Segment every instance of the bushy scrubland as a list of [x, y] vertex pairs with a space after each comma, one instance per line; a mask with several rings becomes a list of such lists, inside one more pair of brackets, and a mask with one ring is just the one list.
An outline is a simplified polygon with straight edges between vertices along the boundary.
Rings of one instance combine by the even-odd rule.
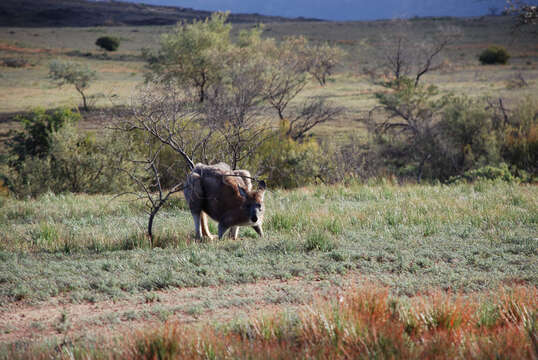
[[[501, 179], [506, 181], [535, 182], [538, 175], [538, 101], [530, 98], [524, 99], [505, 118], [498, 108], [488, 107], [486, 100], [474, 100], [464, 97], [447, 97], [439, 100], [423, 93], [417, 94], [418, 89], [397, 89], [392, 93], [382, 95], [381, 101], [396, 111], [412, 106], [417, 118], [408, 118], [399, 124], [369, 119], [368, 123], [372, 132], [368, 140], [351, 136], [337, 142], [329, 138], [322, 141], [310, 138], [295, 140], [285, 135], [285, 129], [266, 130], [256, 151], [237, 165], [264, 179], [273, 188], [291, 188], [320, 183], [331, 184], [352, 182], [394, 176], [403, 181], [441, 181], [445, 183], [483, 179]], [[78, 114], [65, 109], [49, 113], [39, 110], [21, 120], [25, 129], [14, 137], [9, 146], [10, 152], [4, 157], [2, 174], [6, 187], [17, 197], [35, 196], [48, 192], [119, 193], [131, 191], [137, 187], [129, 175], [138, 174], [150, 184], [152, 179], [130, 160], [143, 153], [147, 144], [141, 136], [109, 130], [97, 134], [81, 133], [76, 126]], [[158, 165], [162, 184], [169, 187], [182, 182], [188, 169], [173, 149], [163, 149], [158, 156]], [[224, 138], [216, 135], [204, 150], [211, 154], [225, 153]]]
[[28, 116], [19, 118], [24, 130], [16, 132], [7, 145], [9, 150], [0, 167], [0, 172], [5, 184], [12, 194], [19, 197], [34, 197], [47, 192], [58, 193], [118, 193], [132, 188], [126, 172], [133, 166], [126, 161], [135, 148], [129, 145], [128, 138], [118, 142], [113, 133], [95, 134], [79, 131], [77, 125], [81, 115], [68, 109], [59, 109], [54, 111], [36, 110]]
[[373, 143], [377, 145], [373, 158], [377, 160], [380, 169], [403, 178], [415, 177], [417, 181], [424, 179], [451, 182], [457, 179], [470, 179], [469, 172], [475, 173], [475, 178], [487, 167], [508, 169], [499, 173], [508, 173], [498, 178], [506, 178], [518, 177], [524, 181], [535, 181], [537, 175], [538, 147], [537, 131], [538, 127], [538, 101], [534, 98], [523, 99], [510, 111], [505, 109], [501, 100], [474, 99], [453, 94], [441, 94], [434, 85], [414, 85], [409, 78], [385, 84], [391, 91], [376, 94], [380, 103], [379, 114], [370, 117], [367, 122], [375, 137]]
[[[312, 129], [321, 124], [329, 124], [345, 114], [345, 110], [321, 97], [298, 97], [314, 78], [323, 87], [343, 56], [341, 49], [328, 44], [311, 42], [301, 36], [284, 38], [279, 43], [275, 39], [262, 37], [263, 28], [257, 27], [239, 32], [236, 41], [232, 41], [231, 25], [226, 22], [226, 14], [215, 14], [209, 19], [188, 24], [180, 24], [162, 36], [157, 50], [143, 52], [146, 60], [146, 83], [133, 98], [132, 108], [119, 111], [113, 122], [116, 130], [103, 129], [98, 134], [84, 134], [77, 131], [76, 122], [80, 115], [66, 110], [47, 112], [39, 110], [18, 119], [25, 130], [14, 134], [6, 156], [0, 159], [0, 174], [6, 187], [17, 197], [35, 196], [48, 192], [121, 193], [145, 189], [152, 191], [181, 184], [190, 168], [189, 162], [227, 162], [234, 168], [246, 168], [273, 188], [292, 188], [318, 183], [332, 184], [395, 177], [401, 182], [457, 182], [482, 178], [529, 182], [536, 181], [538, 168], [538, 102], [532, 96], [506, 106], [502, 99], [480, 98], [440, 91], [435, 85], [425, 83], [424, 75], [442, 66], [437, 55], [461, 36], [459, 31], [441, 32], [431, 35], [421, 47], [408, 38], [404, 22], [396, 40], [405, 42], [405, 50], [387, 40], [387, 52], [378, 59], [385, 74], [373, 81], [376, 106], [360, 120], [367, 132], [357, 130], [343, 138], [311, 137]], [[50, 77], [61, 84], [72, 83], [81, 94], [87, 108], [85, 91], [94, 72], [68, 63], [52, 62]]]

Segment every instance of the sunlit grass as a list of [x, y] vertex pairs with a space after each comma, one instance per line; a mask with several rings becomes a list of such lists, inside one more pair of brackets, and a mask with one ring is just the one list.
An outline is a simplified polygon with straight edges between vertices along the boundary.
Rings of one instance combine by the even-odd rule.
[[[473, 291], [493, 288], [504, 282], [516, 280], [532, 284], [537, 284], [538, 193], [535, 186], [488, 182], [457, 185], [392, 185], [312, 186], [291, 191], [273, 190], [266, 197], [265, 237], [259, 239], [252, 229], [242, 228], [239, 241], [226, 240], [204, 243], [195, 242], [191, 216], [180, 195], [158, 214], [155, 225], [157, 249], [151, 249], [145, 234], [147, 216], [142, 203], [100, 195], [46, 195], [36, 200], [3, 199], [0, 211], [0, 271], [0, 299], [5, 302], [21, 300], [33, 302], [61, 294], [76, 302], [90, 294], [99, 299], [129, 296], [133, 293], [162, 288], [255, 282], [261, 279], [286, 279], [294, 276], [328, 278], [334, 275], [356, 272], [390, 286], [395, 293], [412, 295], [418, 292], [435, 288]], [[103, 264], [111, 262], [119, 266], [105, 269]], [[81, 275], [80, 266], [88, 270]], [[73, 284], [65, 288], [65, 280]]]

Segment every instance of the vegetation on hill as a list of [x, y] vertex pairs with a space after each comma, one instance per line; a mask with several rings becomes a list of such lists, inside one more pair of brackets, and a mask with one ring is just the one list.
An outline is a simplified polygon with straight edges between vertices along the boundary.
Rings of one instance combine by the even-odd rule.
[[[69, 26], [75, 27], [86, 26], [114, 26], [129, 25], [136, 26], [159, 25], [171, 25], [181, 21], [191, 22], [195, 20], [202, 20], [210, 16], [210, 12], [181, 7], [163, 6], [158, 6], [119, 1], [62, 0], [3, 0], [0, 4], [0, 26], [20, 27]], [[288, 18], [273, 16], [265, 16], [257, 14], [232, 14], [229, 20], [234, 23], [250, 23], [292, 21]], [[294, 21], [307, 21], [310, 19], [294, 19]]]

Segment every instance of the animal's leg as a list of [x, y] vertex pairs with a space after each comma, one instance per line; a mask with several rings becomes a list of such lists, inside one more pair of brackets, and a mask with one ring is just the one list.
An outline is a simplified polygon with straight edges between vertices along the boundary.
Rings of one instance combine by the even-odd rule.
[[203, 236], [207, 236], [211, 241], [212, 239], [213, 241], [214, 237], [211, 233], [208, 226], [208, 215], [203, 212], [201, 212], [201, 226], [202, 234]]
[[254, 228], [253, 229], [258, 233], [260, 237], [263, 237], [263, 233], [262, 226], [260, 225], [256, 225], [252, 227]]
[[227, 225], [226, 227], [222, 222], [219, 222], [218, 228], [218, 232], [219, 240], [222, 239], [222, 238], [228, 229]]
[[201, 217], [200, 215], [202, 214], [193, 212], [192, 213], [194, 223], [195, 231], [195, 235], [196, 239], [201, 239]]
[[239, 227], [238, 226], [234, 226], [230, 228], [230, 231], [229, 236], [234, 240], [236, 240], [238, 236]]

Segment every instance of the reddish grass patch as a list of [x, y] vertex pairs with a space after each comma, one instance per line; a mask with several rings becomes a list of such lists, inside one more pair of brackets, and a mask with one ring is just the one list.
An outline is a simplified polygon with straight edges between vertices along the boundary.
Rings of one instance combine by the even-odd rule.
[[382, 358], [423, 359], [490, 359], [499, 358], [532, 359], [537, 357], [536, 329], [538, 293], [535, 287], [518, 287], [510, 289], [502, 289], [494, 293], [468, 296], [439, 293], [405, 300], [392, 298], [387, 289], [371, 287], [352, 290], [335, 303], [324, 303], [308, 307], [294, 318], [281, 314], [259, 319], [253, 319], [247, 324], [222, 330], [209, 326], [199, 331], [194, 331], [170, 324], [156, 331], [140, 334], [130, 342], [125, 344], [126, 349], [122, 356], [133, 359], [174, 358], [203, 359], [208, 358], [322, 358], [341, 359]]
[[4, 43], [0, 43], [0, 51], [8, 51], [22, 53], [51, 53], [54, 51], [50, 49], [36, 48], [24, 48], [13, 45], [6, 44]]

